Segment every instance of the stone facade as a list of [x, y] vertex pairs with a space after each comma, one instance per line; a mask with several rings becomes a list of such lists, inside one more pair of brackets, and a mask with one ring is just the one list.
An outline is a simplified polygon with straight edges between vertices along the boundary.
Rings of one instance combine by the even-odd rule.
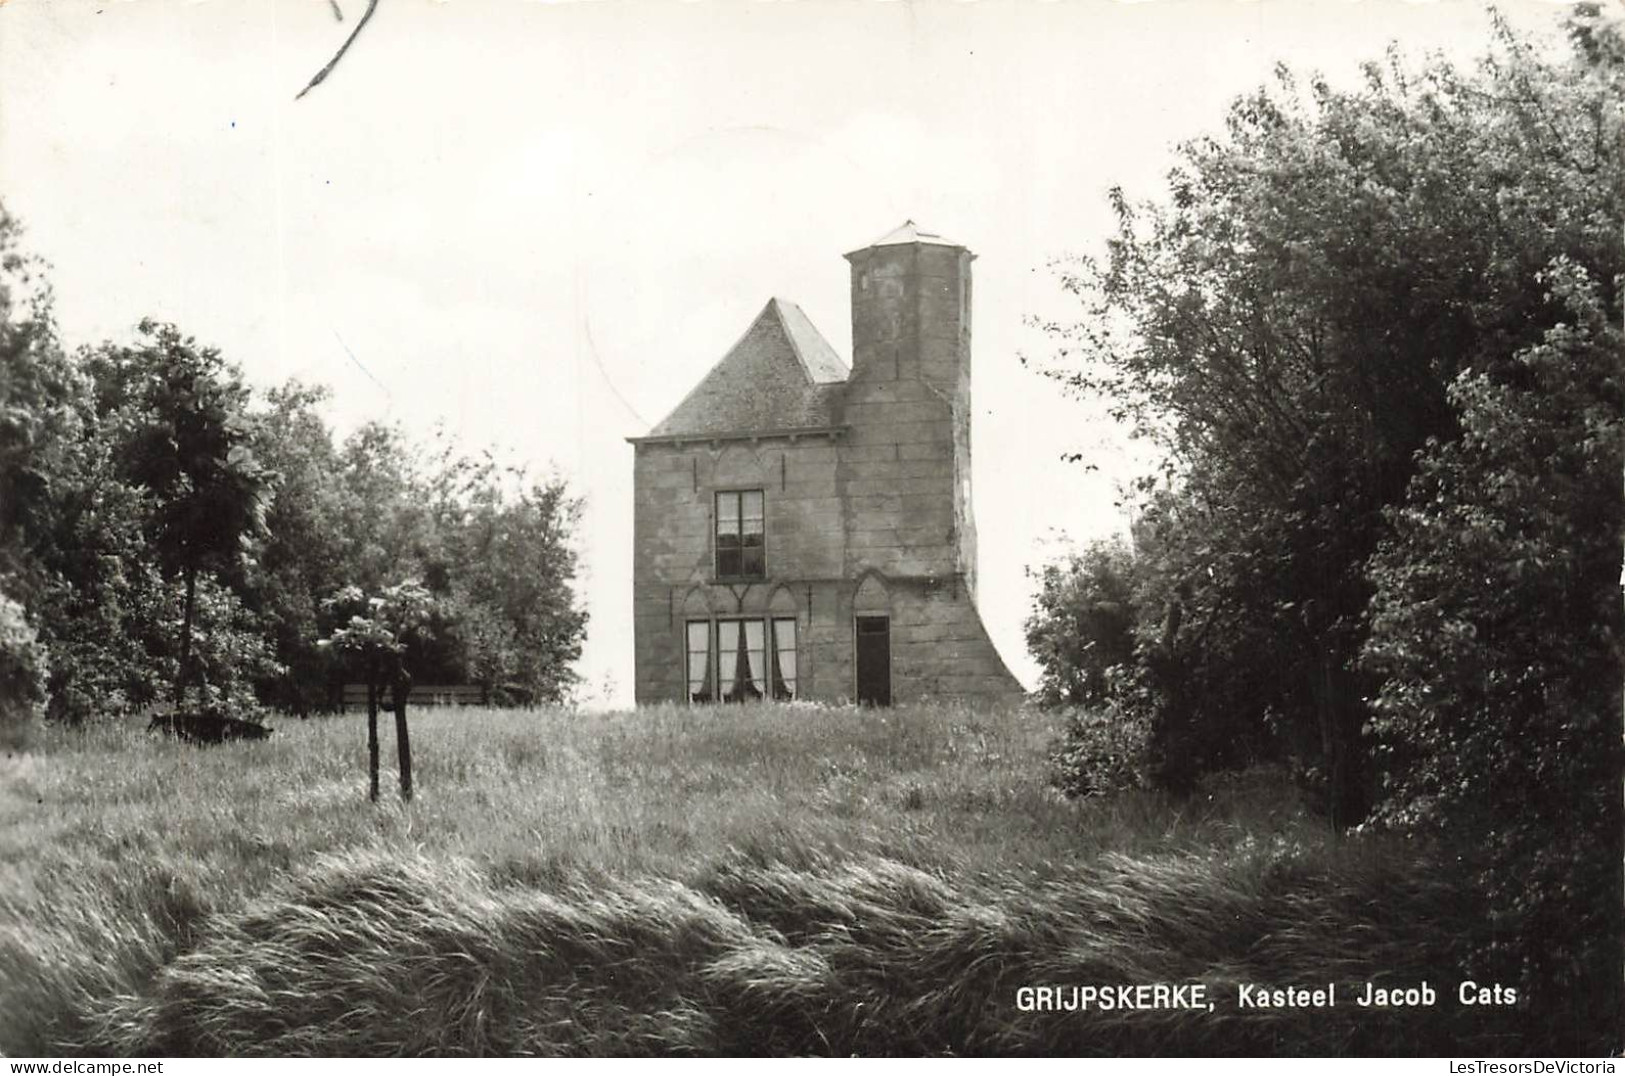
[[[1008, 701], [1023, 691], [993, 647], [975, 607], [976, 549], [970, 497], [971, 260], [968, 250], [909, 225], [850, 255], [854, 360], [850, 373], [795, 306], [773, 299], [730, 353], [649, 436], [629, 439], [635, 447], [634, 573], [636, 696], [639, 703], [760, 694], [878, 702], [947, 698]], [[742, 542], [760, 549], [742, 571], [718, 549]], [[761, 505], [760, 522], [734, 523], [743, 505]]]

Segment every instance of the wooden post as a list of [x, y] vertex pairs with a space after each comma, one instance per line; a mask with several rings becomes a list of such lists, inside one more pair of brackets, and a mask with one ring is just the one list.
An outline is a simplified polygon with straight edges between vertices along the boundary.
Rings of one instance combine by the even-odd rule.
[[369, 659], [367, 673], [368, 748], [369, 758], [369, 800], [376, 802], [379, 796], [379, 753], [378, 720], [379, 695], [376, 659]]
[[412, 767], [411, 751], [407, 718], [407, 707], [410, 690], [410, 677], [402, 670], [397, 673], [393, 687], [393, 697], [399, 765], [400, 795], [404, 801], [410, 801], [413, 796]]

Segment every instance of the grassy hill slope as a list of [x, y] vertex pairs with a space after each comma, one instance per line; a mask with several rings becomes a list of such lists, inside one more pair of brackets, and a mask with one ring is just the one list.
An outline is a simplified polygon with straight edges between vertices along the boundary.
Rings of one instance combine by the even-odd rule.
[[[1470, 897], [1414, 850], [1331, 837], [1268, 773], [1214, 787], [1178, 805], [1146, 793], [1072, 804], [1046, 787], [1045, 753], [1053, 731], [1043, 715], [928, 707], [883, 711], [769, 706], [628, 713], [421, 711], [413, 715], [419, 798], [411, 805], [366, 802], [362, 719], [284, 721], [272, 741], [201, 751], [121, 727], [51, 732], [36, 751], [0, 759], [0, 1050], [13, 1056], [69, 1052], [130, 1054], [1091, 1053], [1513, 1052], [1536, 1048], [1560, 1009], [1462, 1007], [1455, 998], [1477, 916]], [[1019, 987], [1203, 982], [1213, 1011], [1024, 1011]], [[1337, 1009], [1240, 1008], [1239, 983], [1339, 986]], [[1426, 978], [1439, 999], [1428, 1009], [1376, 1011], [1352, 1004], [1365, 981], [1411, 986]]]

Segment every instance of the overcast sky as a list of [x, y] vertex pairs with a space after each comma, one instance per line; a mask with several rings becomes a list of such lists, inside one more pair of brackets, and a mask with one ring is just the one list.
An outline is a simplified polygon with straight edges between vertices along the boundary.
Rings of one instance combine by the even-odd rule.
[[[51, 263], [60, 322], [70, 345], [129, 336], [143, 315], [169, 320], [228, 355], [260, 386], [295, 377], [334, 389], [329, 416], [341, 432], [368, 418], [392, 418], [424, 432], [439, 418], [473, 447], [504, 446], [516, 459], [562, 471], [589, 503], [582, 537], [591, 623], [582, 672], [598, 693], [629, 702], [631, 671], [631, 436], [657, 422], [732, 344], [771, 295], [796, 300], [842, 356], [851, 359], [846, 253], [911, 219], [974, 250], [974, 478], [983, 616], [1008, 663], [1030, 686], [1037, 672], [1021, 641], [1034, 568], [1078, 542], [1121, 529], [1113, 482], [1129, 469], [1110, 432], [1019, 361], [1051, 350], [1028, 316], [1066, 312], [1048, 264], [1060, 255], [1098, 250], [1110, 228], [1106, 189], [1152, 195], [1178, 141], [1216, 129], [1231, 98], [1265, 81], [1278, 60], [1348, 83], [1389, 41], [1470, 58], [1487, 43], [1488, 17], [1476, 2], [1201, 0], [940, 3], [729, 0], [561, 3], [514, 0], [384, 0], [354, 49], [321, 87], [293, 99], [363, 14], [364, 0], [310, 0], [11, 0], [0, 7], [0, 197], [25, 226], [27, 246]], [[1552, 28], [1562, 9], [1537, 0], [1502, 0], [1515, 23]], [[1081, 448], [1103, 465], [1097, 476], [1058, 457]]]

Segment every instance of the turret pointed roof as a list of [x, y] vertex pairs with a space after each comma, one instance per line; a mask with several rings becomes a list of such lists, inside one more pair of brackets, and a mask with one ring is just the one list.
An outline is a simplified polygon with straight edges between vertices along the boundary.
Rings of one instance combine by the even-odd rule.
[[649, 437], [709, 436], [758, 432], [764, 433], [826, 428], [839, 423], [839, 395], [850, 371], [796, 304], [776, 298], [769, 301], [741, 338], [667, 417], [650, 430]]
[[938, 245], [961, 246], [939, 234], [926, 231], [918, 226], [911, 220], [906, 220], [903, 224], [874, 242], [869, 246], [883, 246], [916, 243], [924, 243]]
[[950, 247], [963, 250], [963, 245], [953, 241], [940, 234], [924, 230], [911, 220], [906, 220], [903, 224], [867, 246], [849, 252], [844, 256], [850, 260], [864, 251], [880, 247], [920, 244]]

